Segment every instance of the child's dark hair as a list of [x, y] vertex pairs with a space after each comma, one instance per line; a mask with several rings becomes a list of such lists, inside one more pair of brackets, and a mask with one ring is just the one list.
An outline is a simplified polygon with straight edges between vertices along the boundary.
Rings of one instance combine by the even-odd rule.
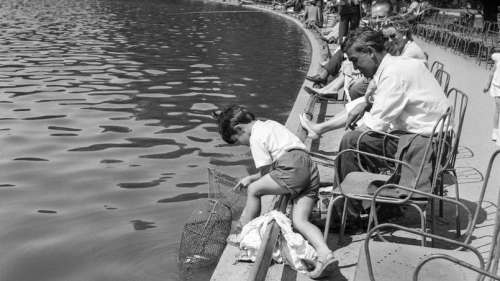
[[236, 141], [231, 137], [237, 133], [235, 126], [239, 124], [246, 124], [250, 123], [255, 120], [255, 116], [244, 107], [237, 105], [232, 105], [221, 111], [214, 111], [212, 115], [216, 118], [218, 125], [218, 129], [219, 133], [225, 142], [233, 145]]

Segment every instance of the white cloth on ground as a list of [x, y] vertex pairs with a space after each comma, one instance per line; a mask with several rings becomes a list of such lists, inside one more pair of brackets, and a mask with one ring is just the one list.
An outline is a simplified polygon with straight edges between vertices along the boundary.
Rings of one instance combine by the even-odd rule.
[[307, 267], [303, 260], [311, 261], [311, 263], [317, 259], [317, 254], [314, 248], [298, 233], [293, 232], [291, 224], [291, 220], [279, 211], [273, 210], [254, 219], [244, 226], [239, 236], [240, 244], [240, 255], [238, 260], [243, 261], [250, 261], [255, 262], [257, 253], [262, 243], [262, 239], [270, 222], [274, 219], [282, 232], [278, 239], [278, 243], [273, 252], [273, 258], [276, 262], [280, 263], [284, 262], [292, 267], [296, 270], [302, 272], [307, 272]]

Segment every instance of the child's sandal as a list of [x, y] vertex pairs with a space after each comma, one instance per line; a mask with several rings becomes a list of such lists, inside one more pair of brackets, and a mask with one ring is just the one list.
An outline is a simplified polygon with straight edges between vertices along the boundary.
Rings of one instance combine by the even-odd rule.
[[334, 270], [338, 268], [338, 262], [334, 257], [333, 252], [332, 252], [327, 255], [327, 257], [323, 260], [318, 259], [318, 260], [315, 267], [312, 271], [308, 272], [308, 276], [313, 279], [317, 279], [322, 278], [326, 276]]

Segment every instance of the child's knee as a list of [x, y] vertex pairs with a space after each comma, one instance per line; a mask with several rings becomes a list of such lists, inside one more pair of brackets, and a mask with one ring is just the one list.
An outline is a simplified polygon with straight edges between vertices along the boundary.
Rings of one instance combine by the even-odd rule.
[[301, 218], [293, 218], [292, 223], [293, 227], [298, 230], [300, 230], [305, 229], [309, 227], [309, 223], [307, 219]]
[[250, 196], [261, 197], [263, 195], [260, 186], [261, 185], [255, 184], [255, 182], [249, 185], [247, 189], [247, 195]]

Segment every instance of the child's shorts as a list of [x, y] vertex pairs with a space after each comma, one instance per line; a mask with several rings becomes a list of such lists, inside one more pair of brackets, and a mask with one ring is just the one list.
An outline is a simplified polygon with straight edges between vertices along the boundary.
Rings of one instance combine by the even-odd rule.
[[293, 199], [304, 196], [306, 196], [316, 200], [318, 199], [319, 179], [319, 173], [316, 165], [306, 151], [298, 149], [295, 149], [288, 151], [276, 160], [272, 165], [269, 174], [279, 185], [288, 189], [291, 193]]

